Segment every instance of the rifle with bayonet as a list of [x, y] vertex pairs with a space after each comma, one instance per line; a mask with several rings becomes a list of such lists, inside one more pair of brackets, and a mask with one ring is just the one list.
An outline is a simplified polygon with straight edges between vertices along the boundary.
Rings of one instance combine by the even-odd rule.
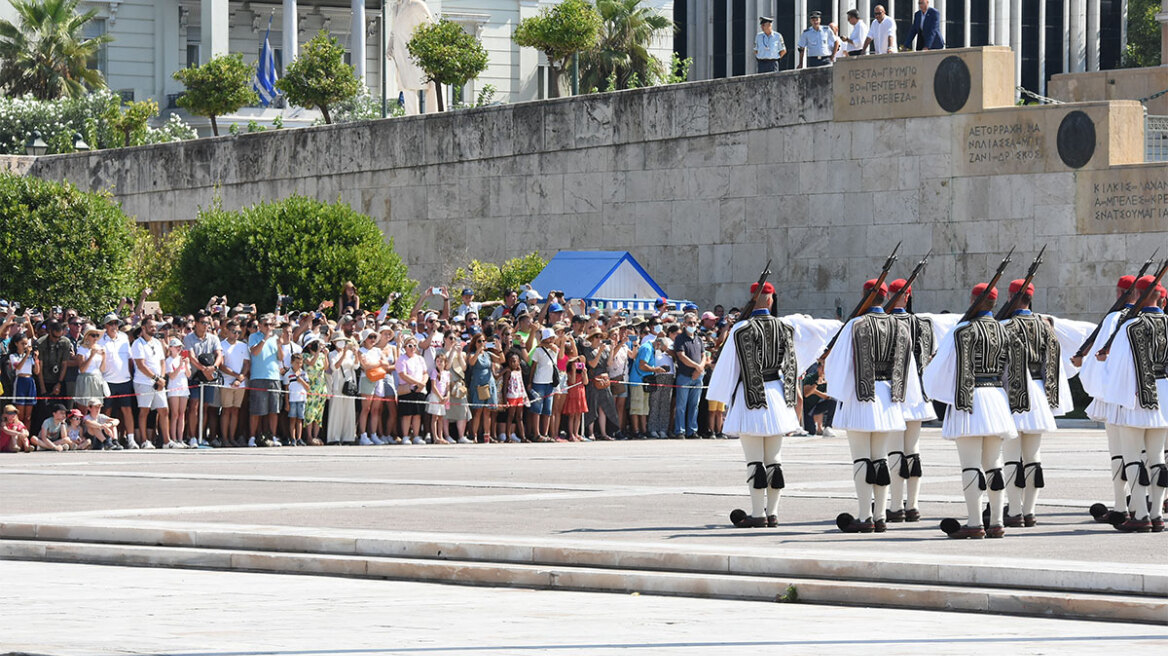
[[[896, 254], [902, 242], [898, 242], [886, 260], [882, 270], [873, 287], [868, 290], [849, 316], [844, 322], [844, 326], [853, 318], [860, 315], [873, 305], [876, 295], [896, 260]], [[842, 326], [832, 338], [819, 358], [821, 363], [831, 351], [843, 330]]]
[[1021, 301], [1022, 297], [1026, 292], [1043, 260], [1042, 259], [1046, 246], [1044, 245], [1030, 266], [1020, 289], [1012, 294], [1011, 296], [999, 311], [995, 318], [1000, 321], [1009, 318], [1017, 309]]
[[1015, 248], [1011, 248], [1010, 252], [1004, 258], [999, 265], [994, 275], [986, 287], [976, 299], [972, 302], [970, 306], [960, 319], [959, 323], [968, 322], [973, 318], [989, 295], [991, 290], [995, 288], [1005, 269], [1011, 261], [1011, 257]]
[[926, 265], [931, 254], [931, 250], [919, 262], [906, 280], [905, 285], [900, 289], [885, 303], [884, 307], [885, 311], [890, 311], [895, 307], [897, 302], [905, 295]]
[[[1143, 308], [1150, 297], [1156, 290], [1165, 274], [1168, 273], [1168, 260], [1165, 260], [1154, 279], [1141, 294], [1133, 308], [1133, 312], [1138, 312]], [[1110, 348], [1118, 334], [1124, 322], [1117, 322], [1104, 346], [1097, 353], [1097, 357], [1101, 356], [1104, 358], [1109, 354]]]
[[[1109, 309], [1096, 325], [1094, 329], [1074, 355], [1072, 359], [1080, 359], [1086, 355], [1097, 338], [1102, 326], [1102, 324], [1107, 315], [1122, 310], [1126, 304], [1126, 302], [1136, 290], [1134, 283], [1124, 294], [1119, 296]], [[1158, 253], [1158, 246], [1145, 262], [1135, 277], [1135, 281], [1144, 276], [1147, 271], [1153, 263], [1155, 255]], [[1121, 323], [1127, 316], [1120, 316]]]
[[770, 269], [771, 260], [768, 260], [766, 266], [762, 272], [758, 281], [755, 293], [745, 306], [739, 311], [739, 319], [749, 319], [751, 314], [757, 305], [759, 299], [764, 292], [763, 290], [768, 278], [772, 273]]

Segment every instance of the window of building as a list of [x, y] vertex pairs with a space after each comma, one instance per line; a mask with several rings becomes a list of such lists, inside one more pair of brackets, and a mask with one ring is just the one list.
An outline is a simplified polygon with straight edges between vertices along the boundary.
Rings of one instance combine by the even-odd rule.
[[537, 67], [537, 99], [546, 99], [548, 86], [547, 81], [548, 74], [547, 67], [542, 65]]
[[[82, 38], [87, 40], [99, 37], [106, 34], [106, 20], [96, 18], [86, 22], [82, 29]], [[95, 56], [90, 58], [87, 63], [89, 68], [99, 70], [104, 76], [108, 75], [107, 64], [107, 52], [108, 44], [103, 44], [99, 49]]]
[[187, 36], [185, 66], [189, 68], [200, 65], [201, 51], [201, 30], [197, 27], [187, 27]]

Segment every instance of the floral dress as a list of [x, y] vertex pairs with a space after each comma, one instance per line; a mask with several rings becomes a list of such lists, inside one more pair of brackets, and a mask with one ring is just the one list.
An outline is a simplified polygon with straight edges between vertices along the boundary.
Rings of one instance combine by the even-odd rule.
[[321, 354], [309, 362], [306, 368], [309, 385], [309, 394], [307, 398], [305, 409], [305, 422], [318, 424], [322, 423], [325, 405], [329, 391], [327, 378], [324, 371], [327, 354]]

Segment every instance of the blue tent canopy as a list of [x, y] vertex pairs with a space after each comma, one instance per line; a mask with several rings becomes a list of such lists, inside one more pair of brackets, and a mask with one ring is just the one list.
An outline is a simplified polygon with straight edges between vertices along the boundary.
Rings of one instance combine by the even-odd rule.
[[602, 304], [635, 309], [652, 309], [653, 302], [659, 298], [668, 296], [628, 251], [560, 251], [552, 258], [544, 269], [532, 282], [532, 288], [546, 296], [551, 290], [562, 291], [568, 299], [583, 299], [590, 305]]

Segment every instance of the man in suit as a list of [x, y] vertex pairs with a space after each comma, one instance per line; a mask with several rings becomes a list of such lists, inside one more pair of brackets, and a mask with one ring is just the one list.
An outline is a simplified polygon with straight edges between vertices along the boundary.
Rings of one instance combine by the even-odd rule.
[[915, 37], [917, 40], [916, 50], [930, 50], [943, 49], [945, 45], [940, 32], [940, 13], [934, 8], [930, 7], [930, 0], [918, 0], [918, 10], [914, 15], [912, 25], [904, 42], [904, 46], [907, 50]]

